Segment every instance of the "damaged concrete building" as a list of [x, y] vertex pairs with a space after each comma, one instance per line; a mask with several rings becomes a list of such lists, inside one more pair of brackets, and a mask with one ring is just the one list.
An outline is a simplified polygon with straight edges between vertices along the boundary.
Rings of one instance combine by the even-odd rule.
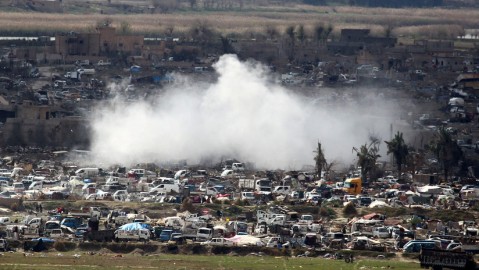
[[84, 117], [71, 117], [65, 116], [65, 112], [60, 108], [53, 106], [34, 105], [33, 103], [25, 102], [21, 105], [9, 104], [2, 102], [0, 104], [0, 119], [4, 124], [0, 138], [3, 145], [38, 146], [38, 147], [51, 146], [73, 147], [76, 146], [87, 146], [89, 142], [89, 134], [87, 122]]

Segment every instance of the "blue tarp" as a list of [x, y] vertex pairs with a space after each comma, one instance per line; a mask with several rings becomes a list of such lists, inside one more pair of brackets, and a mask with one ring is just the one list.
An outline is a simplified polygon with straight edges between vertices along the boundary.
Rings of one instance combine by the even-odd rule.
[[133, 230], [150, 229], [150, 225], [143, 223], [136, 222], [134, 223], [130, 223], [122, 225], [119, 229], [122, 230], [130, 231]]
[[137, 73], [141, 71], [141, 67], [136, 65], [134, 65], [130, 67], [130, 72], [135, 73]]

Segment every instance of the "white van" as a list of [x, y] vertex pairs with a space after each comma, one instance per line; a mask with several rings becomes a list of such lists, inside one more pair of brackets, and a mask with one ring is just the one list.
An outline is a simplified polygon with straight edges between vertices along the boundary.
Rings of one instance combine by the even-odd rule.
[[41, 190], [44, 188], [49, 188], [57, 186], [60, 184], [60, 181], [51, 181], [45, 180], [47, 181], [35, 181], [29, 186], [28, 190]]
[[237, 172], [241, 172], [245, 170], [243, 163], [232, 163], [231, 167], [233, 171]]
[[241, 195], [241, 200], [255, 200], [255, 194], [252, 192], [242, 192]]
[[221, 174], [221, 177], [224, 178], [230, 178], [234, 176], [234, 171], [229, 169], [224, 170]]
[[75, 170], [75, 175], [80, 177], [82, 178], [95, 177], [101, 174], [102, 173], [102, 169], [100, 168], [81, 168], [76, 171]]
[[278, 194], [287, 195], [291, 192], [291, 187], [289, 186], [277, 186], [273, 189], [272, 193], [274, 194]]
[[23, 183], [21, 182], [16, 182], [14, 183], [13, 184], [13, 191], [17, 193], [23, 193], [25, 191], [25, 187]]
[[176, 172], [174, 176], [174, 179], [181, 179], [185, 177], [189, 174], [189, 171], [187, 170], [180, 170]]
[[173, 191], [177, 193], [179, 193], [180, 188], [178, 184], [161, 184], [149, 190], [150, 193], [157, 192], [164, 192], [169, 193]]
[[372, 231], [372, 233], [373, 237], [378, 238], [389, 238], [391, 236], [389, 232], [388, 228], [384, 227], [374, 227]]
[[11, 222], [11, 221], [10, 217], [0, 217], [0, 224], [10, 224]]

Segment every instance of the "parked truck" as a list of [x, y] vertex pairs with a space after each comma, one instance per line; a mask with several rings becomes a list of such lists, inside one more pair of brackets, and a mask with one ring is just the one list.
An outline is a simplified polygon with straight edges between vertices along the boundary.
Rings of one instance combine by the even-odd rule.
[[123, 230], [119, 229], [114, 232], [116, 242], [117, 241], [145, 241], [145, 242], [149, 241], [151, 237], [151, 233], [148, 229], [132, 230]]
[[109, 242], [115, 239], [115, 230], [101, 230], [95, 231], [91, 230], [86, 232], [83, 235], [83, 240], [86, 241]]
[[68, 214], [75, 217], [93, 217], [100, 218], [101, 216], [101, 211], [99, 207], [82, 207], [81, 209], [71, 210]]
[[238, 187], [243, 190], [253, 191], [257, 193], [267, 195], [271, 194], [272, 188], [272, 181], [266, 178], [262, 178], [264, 179], [239, 179], [238, 183]]
[[354, 195], [361, 194], [362, 188], [362, 181], [360, 177], [355, 177], [357, 178], [350, 178], [345, 180], [344, 182], [343, 191], [347, 193], [348, 194]]
[[196, 239], [198, 241], [205, 241], [211, 239], [213, 235], [213, 229], [204, 227], [200, 228], [199, 228], [197, 232]]
[[81, 73], [77, 71], [71, 71], [73, 72], [68, 72], [63, 76], [66, 78], [73, 80], [80, 80], [81, 78]]

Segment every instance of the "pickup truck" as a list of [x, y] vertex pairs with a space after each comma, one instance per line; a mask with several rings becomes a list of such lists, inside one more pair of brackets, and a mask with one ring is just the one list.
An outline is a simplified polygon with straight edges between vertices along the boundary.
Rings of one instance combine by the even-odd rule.
[[213, 239], [203, 242], [201, 242], [200, 245], [215, 246], [233, 246], [234, 244], [234, 242], [227, 240], [224, 238], [211, 238]]
[[110, 66], [111, 64], [112, 63], [108, 60], [99, 60], [97, 64], [99, 66]]
[[81, 69], [77, 69], [77, 72], [82, 75], [91, 75], [95, 74], [95, 69], [91, 68], [79, 68]]
[[101, 212], [99, 208], [97, 207], [83, 207], [82, 209], [72, 210], [68, 213], [68, 214], [72, 216], [85, 217], [93, 217], [100, 218], [101, 216]]

